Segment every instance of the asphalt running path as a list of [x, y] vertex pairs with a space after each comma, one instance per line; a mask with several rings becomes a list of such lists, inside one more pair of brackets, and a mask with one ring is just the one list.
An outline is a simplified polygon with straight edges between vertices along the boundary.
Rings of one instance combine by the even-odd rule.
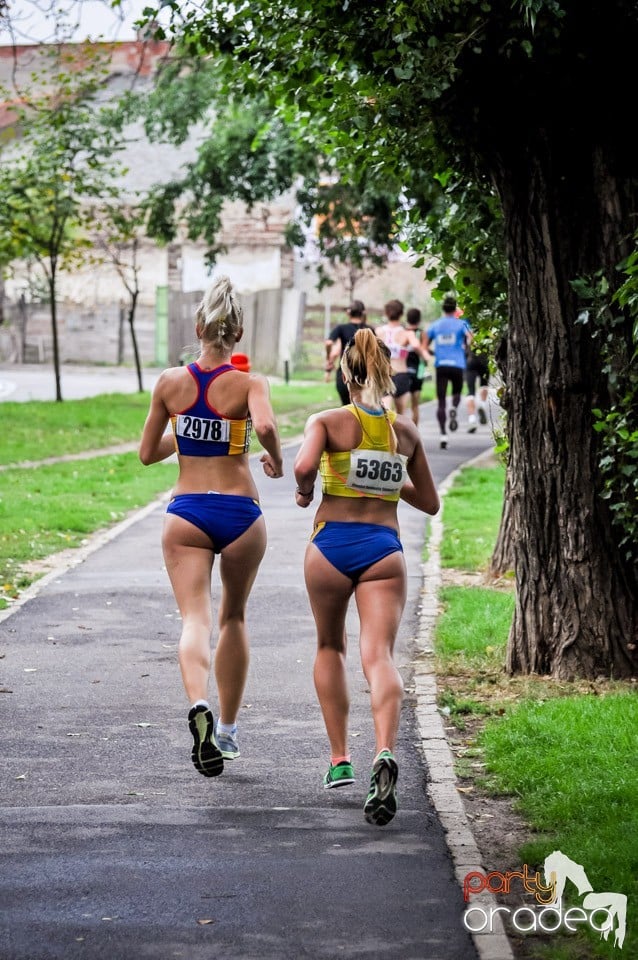
[[[288, 960], [348, 958], [386, 960], [474, 960], [477, 951], [462, 924], [463, 901], [443, 832], [427, 794], [427, 776], [410, 692], [413, 644], [417, 632], [426, 518], [401, 503], [400, 518], [409, 578], [409, 596], [396, 654], [407, 688], [397, 757], [400, 767], [398, 815], [386, 828], [366, 825], [362, 812], [374, 749], [367, 691], [358, 660], [355, 612], [350, 619], [351, 747], [358, 781], [352, 787], [326, 791], [321, 783], [329, 752], [312, 683], [314, 629], [303, 582], [302, 563], [313, 515], [294, 506], [292, 466], [296, 445], [285, 451], [286, 477], [270, 482], [255, 468], [270, 542], [247, 610], [252, 652], [250, 675], [239, 722], [242, 759], [227, 764], [223, 776], [210, 780], [199, 776], [191, 765], [185, 703], [176, 658], [179, 622], [160, 554], [161, 503], [74, 567], [49, 579], [33, 597], [0, 622], [0, 748], [4, 759], [0, 790], [0, 840], [2, 852], [0, 940], [3, 960], [66, 960], [74, 956], [100, 960], [201, 960]], [[422, 407], [424, 439], [436, 481], [492, 444], [487, 430], [468, 436], [464, 420], [445, 452], [438, 449], [433, 403]], [[175, 474], [173, 466], [156, 465], [167, 472], [167, 491]]]
[[[108, 393], [138, 393], [137, 375], [134, 368], [106, 366], [102, 367], [67, 364], [62, 364], [60, 368], [61, 394], [64, 400], [76, 399]], [[21, 365], [0, 363], [0, 401], [23, 402], [33, 400], [55, 401], [56, 397], [54, 369], [51, 364], [25, 364]], [[161, 368], [142, 368], [142, 382], [144, 390], [151, 391], [161, 372]]]

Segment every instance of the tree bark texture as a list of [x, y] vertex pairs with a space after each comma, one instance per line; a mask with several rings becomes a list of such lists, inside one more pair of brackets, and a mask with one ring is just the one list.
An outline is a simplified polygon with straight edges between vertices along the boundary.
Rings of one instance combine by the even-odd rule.
[[514, 556], [512, 544], [511, 513], [510, 478], [510, 473], [507, 469], [503, 498], [503, 506], [499, 529], [493, 553], [490, 559], [489, 572], [492, 577], [499, 577], [514, 569]]
[[516, 582], [516, 607], [508, 645], [507, 665], [510, 672], [549, 674], [557, 678], [626, 677], [637, 674], [636, 639], [638, 590], [635, 570], [627, 569], [618, 551], [607, 503], [600, 497], [601, 485], [598, 470], [597, 434], [593, 431], [591, 412], [606, 391], [591, 326], [576, 323], [579, 306], [570, 282], [602, 268], [610, 278], [624, 253], [617, 239], [631, 234], [626, 212], [632, 208], [614, 174], [614, 158], [538, 142], [527, 153], [519, 141], [517, 150], [503, 151], [494, 173], [504, 210], [510, 271], [509, 284], [510, 321], [507, 349], [505, 405], [509, 428], [508, 503]]

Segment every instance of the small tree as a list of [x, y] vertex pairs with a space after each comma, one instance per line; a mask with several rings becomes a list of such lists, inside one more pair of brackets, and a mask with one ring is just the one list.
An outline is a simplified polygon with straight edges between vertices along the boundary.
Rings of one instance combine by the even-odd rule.
[[296, 192], [301, 212], [287, 229], [288, 243], [298, 248], [307, 262], [307, 268], [316, 264], [319, 290], [331, 285], [337, 280], [344, 286], [350, 300], [354, 299], [356, 286], [365, 277], [384, 267], [393, 257], [397, 230], [395, 217], [398, 205], [398, 194], [379, 188], [368, 182], [362, 186], [344, 176], [334, 175], [319, 182], [308, 181]]
[[78, 262], [88, 244], [89, 204], [92, 199], [115, 195], [115, 177], [121, 167], [112, 159], [121, 146], [116, 128], [103, 120], [102, 112], [96, 108], [96, 100], [105, 80], [105, 60], [110, 50], [87, 43], [73, 48], [59, 45], [46, 49], [43, 70], [33, 76], [31, 89], [22, 93], [21, 102], [15, 107], [14, 140], [3, 152], [0, 174], [0, 229], [12, 235], [20, 252], [33, 257], [45, 276], [49, 292], [57, 402], [62, 400], [58, 330], [57, 299], [58, 272]]
[[127, 321], [130, 333], [137, 376], [139, 392], [143, 392], [143, 383], [142, 370], [135, 326], [135, 317], [140, 291], [140, 273], [139, 252], [141, 243], [145, 235], [144, 228], [147, 215], [147, 207], [141, 202], [127, 204], [111, 203], [105, 204], [94, 213], [91, 238], [96, 255], [101, 261], [113, 265], [126, 291], [128, 299], [127, 310]]

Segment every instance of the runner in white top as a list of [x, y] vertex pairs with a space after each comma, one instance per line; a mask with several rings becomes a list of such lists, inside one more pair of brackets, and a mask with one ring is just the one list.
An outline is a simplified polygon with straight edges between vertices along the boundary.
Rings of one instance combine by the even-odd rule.
[[403, 314], [403, 303], [398, 300], [391, 300], [385, 304], [384, 311], [387, 322], [376, 329], [376, 334], [386, 345], [390, 351], [390, 356], [392, 371], [392, 380], [395, 386], [395, 393], [390, 402], [399, 414], [405, 413], [410, 400], [411, 382], [411, 376], [407, 364], [407, 357], [411, 350], [418, 353], [426, 363], [431, 359], [431, 355], [425, 346], [421, 344], [414, 332], [405, 328], [400, 320]]

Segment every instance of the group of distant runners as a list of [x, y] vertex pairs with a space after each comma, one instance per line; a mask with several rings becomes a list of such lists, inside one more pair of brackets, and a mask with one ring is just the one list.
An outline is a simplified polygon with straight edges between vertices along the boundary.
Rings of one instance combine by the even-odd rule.
[[[468, 433], [475, 432], [479, 423], [487, 424], [489, 369], [487, 356], [472, 350], [473, 333], [467, 320], [463, 318], [455, 297], [448, 295], [443, 299], [441, 316], [424, 331], [421, 325], [422, 313], [417, 307], [407, 310], [405, 326], [402, 321], [404, 307], [400, 300], [392, 299], [384, 306], [384, 322], [373, 330], [390, 350], [394, 391], [386, 398], [386, 403], [401, 415], [409, 411], [415, 424], [419, 423], [419, 409], [422, 388], [429, 363], [434, 363], [437, 404], [436, 415], [440, 430], [440, 448], [447, 448], [447, 426], [452, 433], [458, 429], [458, 414], [464, 383], [467, 388]], [[349, 321], [335, 326], [325, 341], [327, 376], [331, 373], [356, 330], [368, 326], [364, 304], [356, 299], [347, 310]], [[335, 384], [343, 405], [350, 402], [341, 371], [337, 365]], [[447, 410], [448, 386], [451, 393], [451, 405]]]

